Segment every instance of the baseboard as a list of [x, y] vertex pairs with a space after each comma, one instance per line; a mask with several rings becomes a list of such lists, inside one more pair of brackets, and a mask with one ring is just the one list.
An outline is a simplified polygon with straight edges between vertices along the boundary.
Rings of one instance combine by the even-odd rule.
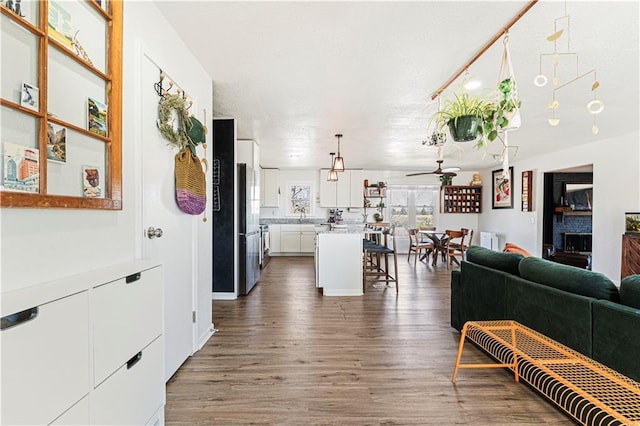
[[212, 292], [212, 300], [233, 300], [237, 299], [237, 295], [235, 293], [225, 292]]
[[199, 351], [215, 333], [217, 331], [214, 327], [213, 322], [208, 329], [204, 334], [200, 336], [197, 348], [197, 351]]

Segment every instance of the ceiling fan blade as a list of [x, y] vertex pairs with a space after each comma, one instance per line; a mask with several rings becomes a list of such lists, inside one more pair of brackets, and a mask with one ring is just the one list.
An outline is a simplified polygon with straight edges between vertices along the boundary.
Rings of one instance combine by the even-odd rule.
[[408, 174], [405, 176], [412, 176], [425, 175], [434, 174], [434, 172], [417, 172], [419, 173], [414, 173]]
[[461, 168], [459, 167], [447, 167], [449, 168], [445, 168], [441, 170], [446, 173], [451, 172], [457, 172], [461, 170]]

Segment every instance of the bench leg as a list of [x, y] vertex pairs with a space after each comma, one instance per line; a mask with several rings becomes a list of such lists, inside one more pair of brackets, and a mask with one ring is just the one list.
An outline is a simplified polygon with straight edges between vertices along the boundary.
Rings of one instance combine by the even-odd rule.
[[461, 332], [461, 334], [455, 366], [452, 379], [452, 383], [455, 383], [460, 363], [462, 355], [466, 334], [468, 327], [468, 323], [465, 323]]

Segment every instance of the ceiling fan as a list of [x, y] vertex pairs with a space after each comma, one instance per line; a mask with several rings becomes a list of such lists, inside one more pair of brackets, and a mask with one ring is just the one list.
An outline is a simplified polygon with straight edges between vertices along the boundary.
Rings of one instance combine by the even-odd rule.
[[441, 176], [449, 176], [454, 177], [458, 175], [454, 172], [460, 171], [459, 167], [444, 168], [443, 170], [441, 167], [443, 162], [442, 158], [437, 160], [438, 166], [434, 171], [428, 172], [423, 172], [408, 174], [405, 176], [413, 176], [433, 174]]

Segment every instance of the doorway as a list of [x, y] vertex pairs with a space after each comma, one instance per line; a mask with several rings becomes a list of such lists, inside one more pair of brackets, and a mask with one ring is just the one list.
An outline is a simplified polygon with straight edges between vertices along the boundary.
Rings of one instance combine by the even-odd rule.
[[544, 173], [543, 228], [543, 246], [542, 257], [561, 263], [591, 270], [592, 258], [592, 242], [593, 172], [593, 164]]

